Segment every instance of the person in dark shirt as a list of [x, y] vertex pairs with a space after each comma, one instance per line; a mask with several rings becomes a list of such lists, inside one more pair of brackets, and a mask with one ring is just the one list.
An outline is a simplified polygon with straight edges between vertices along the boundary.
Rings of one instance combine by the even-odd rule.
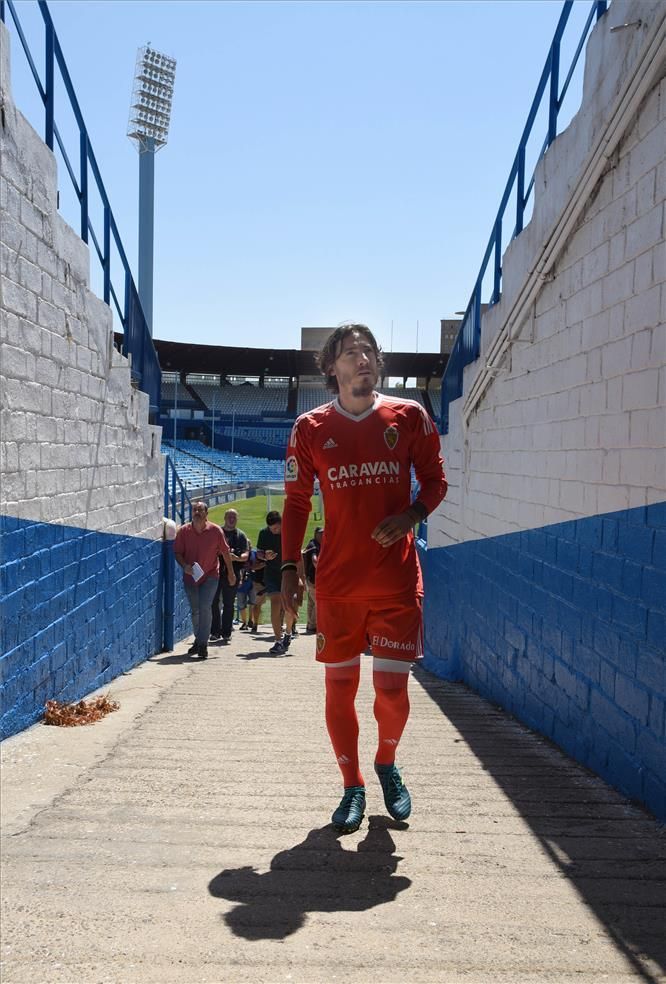
[[250, 550], [250, 555], [248, 562], [250, 577], [253, 583], [253, 587], [250, 598], [251, 611], [250, 626], [250, 630], [253, 634], [257, 634], [259, 625], [261, 620], [261, 610], [265, 599], [264, 584], [264, 580], [265, 562], [259, 559], [256, 548]]
[[249, 555], [249, 548], [246, 534], [237, 526], [238, 514], [236, 510], [232, 508], [225, 511], [223, 532], [230, 549], [235, 577], [235, 583], [231, 585], [227, 576], [227, 572], [220, 567], [220, 573], [217, 590], [212, 605], [211, 639], [218, 639], [222, 637], [223, 644], [229, 643], [233, 629], [234, 610], [237, 592], [241, 577], [241, 573]]
[[271, 510], [266, 517], [266, 527], [259, 531], [257, 543], [257, 557], [265, 562], [264, 575], [264, 591], [271, 604], [271, 622], [275, 638], [275, 645], [269, 650], [272, 655], [284, 655], [289, 647], [296, 618], [290, 614], [286, 620], [286, 632], [282, 633], [283, 616], [281, 594], [281, 575], [282, 553], [281, 528], [281, 513]]
[[316, 632], [316, 607], [315, 592], [316, 570], [324, 532], [323, 527], [315, 527], [313, 538], [307, 544], [302, 553], [304, 576], [308, 599], [306, 632], [311, 633]]
[[251, 542], [248, 538], [248, 558], [241, 570], [240, 581], [237, 594], [239, 629], [245, 631], [252, 629], [252, 610], [256, 601], [254, 580], [251, 575], [253, 562], [256, 557], [256, 550], [253, 549]]

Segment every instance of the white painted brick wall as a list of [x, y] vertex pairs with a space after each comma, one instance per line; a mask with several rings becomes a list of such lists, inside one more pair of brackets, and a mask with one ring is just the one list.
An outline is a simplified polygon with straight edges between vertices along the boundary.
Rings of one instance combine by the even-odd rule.
[[[525, 324], [465, 429], [461, 416], [465, 396], [450, 406], [450, 433], [441, 439], [450, 485], [449, 497], [429, 520], [428, 545], [438, 546], [645, 504], [666, 499], [666, 456], [663, 449], [666, 430], [666, 246], [666, 79], [661, 79], [646, 96], [554, 267], [535, 300], [532, 318]], [[515, 295], [533, 265], [539, 238], [564, 207], [577, 178], [576, 166], [583, 162], [593, 133], [597, 133], [641, 40], [622, 31], [610, 35], [608, 18], [598, 26], [588, 46], [584, 104], [565, 133], [558, 137], [540, 166], [532, 222], [508, 247], [503, 258], [503, 290]], [[636, 0], [615, 0], [613, 24], [653, 16], [659, 7]], [[484, 354], [503, 325], [507, 306], [500, 302], [484, 316], [481, 347]], [[464, 370], [464, 395], [480, 371], [482, 359]]]
[[110, 309], [89, 290], [90, 250], [56, 211], [56, 163], [53, 155], [12, 103], [9, 70], [9, 42], [5, 26], [0, 24], [0, 57], [5, 126], [0, 132], [0, 200], [3, 212], [0, 227], [0, 369], [2, 384], [0, 396], [0, 467], [2, 474], [0, 509], [4, 515], [131, 535], [160, 537], [163, 494], [163, 459], [159, 453], [160, 429], [148, 425], [148, 397], [132, 388], [127, 360], [111, 347], [112, 319]]

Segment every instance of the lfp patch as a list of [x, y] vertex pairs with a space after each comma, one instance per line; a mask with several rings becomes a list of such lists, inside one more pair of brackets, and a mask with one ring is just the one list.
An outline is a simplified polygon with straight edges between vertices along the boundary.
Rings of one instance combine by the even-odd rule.
[[293, 482], [298, 480], [298, 463], [296, 457], [292, 455], [287, 458], [285, 464], [285, 482]]
[[396, 446], [398, 442], [399, 436], [398, 428], [394, 425], [390, 425], [384, 432], [384, 439], [387, 446], [392, 451]]
[[325, 647], [326, 643], [325, 637], [323, 633], [319, 632], [316, 637], [316, 645], [318, 654], [322, 653]]

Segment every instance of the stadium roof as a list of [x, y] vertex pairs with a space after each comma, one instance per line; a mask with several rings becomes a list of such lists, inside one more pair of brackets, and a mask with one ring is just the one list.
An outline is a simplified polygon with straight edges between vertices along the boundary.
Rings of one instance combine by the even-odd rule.
[[[265, 349], [184, 343], [154, 339], [154, 343], [162, 370], [171, 372], [230, 375], [302, 377], [315, 375], [318, 371], [314, 363], [314, 352], [297, 349]], [[385, 376], [398, 377], [441, 378], [449, 356], [438, 353], [408, 353], [384, 352]]]

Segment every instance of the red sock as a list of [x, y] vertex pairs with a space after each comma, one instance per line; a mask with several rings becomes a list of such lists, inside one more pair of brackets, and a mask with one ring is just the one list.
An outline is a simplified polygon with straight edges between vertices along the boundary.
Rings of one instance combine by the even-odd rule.
[[364, 780], [359, 768], [358, 745], [359, 726], [355, 706], [355, 698], [358, 688], [360, 676], [360, 658], [342, 666], [330, 664], [326, 668], [326, 724], [337, 761], [342, 774], [344, 786], [365, 786]]
[[407, 689], [409, 674], [401, 672], [385, 672], [374, 670], [373, 677], [375, 691], [374, 714], [378, 724], [378, 747], [375, 759], [376, 764], [389, 765], [395, 762], [397, 748], [409, 716], [410, 707]]

